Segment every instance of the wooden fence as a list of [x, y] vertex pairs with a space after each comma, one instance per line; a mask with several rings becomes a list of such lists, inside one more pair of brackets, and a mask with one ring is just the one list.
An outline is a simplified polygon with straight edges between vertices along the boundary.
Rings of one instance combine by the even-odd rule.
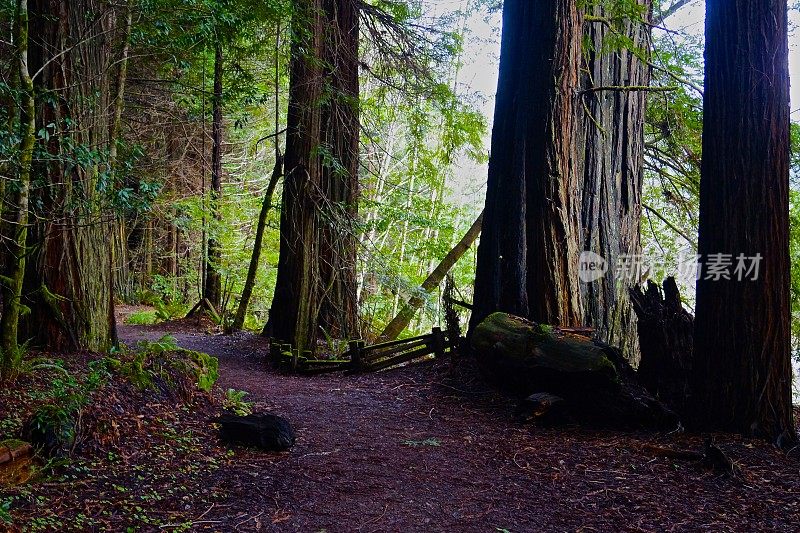
[[451, 338], [439, 328], [435, 327], [430, 334], [407, 339], [393, 341], [367, 346], [364, 341], [350, 341], [348, 350], [334, 359], [314, 359], [310, 350], [301, 354], [289, 345], [270, 339], [270, 349], [269, 362], [274, 366], [303, 374], [311, 375], [341, 371], [348, 373], [372, 372], [386, 369], [433, 355], [440, 356], [447, 350], [456, 347], [460, 338]]

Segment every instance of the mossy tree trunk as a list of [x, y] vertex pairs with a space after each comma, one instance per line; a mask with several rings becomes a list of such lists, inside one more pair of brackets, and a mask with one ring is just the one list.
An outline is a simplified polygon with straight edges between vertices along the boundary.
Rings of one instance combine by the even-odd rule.
[[[109, 77], [116, 59], [112, 52], [115, 18], [109, 4], [96, 0], [47, 1], [35, 0], [30, 4], [31, 32], [38, 37], [31, 41], [30, 70], [41, 73], [34, 81], [37, 91], [47, 91], [55, 97], [51, 101], [37, 103], [37, 129], [53, 124], [58, 135], [52, 134], [42, 147], [50, 153], [48, 158], [35, 164], [33, 168], [43, 186], [36, 190], [36, 218], [29, 226], [28, 247], [31, 252], [26, 265], [24, 297], [32, 312], [24, 317], [24, 335], [51, 350], [107, 350], [114, 339], [111, 260], [108, 243], [111, 239], [111, 217], [99, 192], [107, 184], [98, 182], [108, 176], [102, 170], [107, 162], [90, 154], [106, 152], [109, 146], [111, 114], [101, 111], [113, 109], [113, 97]], [[94, 17], [89, 25], [86, 19], [88, 12]]]
[[564, 399], [572, 417], [590, 425], [622, 427], [676, 427], [678, 420], [676, 415], [655, 399], [637, 383], [635, 372], [625, 360], [618, 349], [570, 332], [503, 313], [495, 313], [490, 315], [476, 327], [471, 338], [471, 345], [481, 369], [487, 379], [503, 392], [523, 397], [535, 393], [550, 393]]
[[16, 11], [16, 38], [19, 81], [22, 102], [19, 127], [20, 145], [17, 178], [14, 182], [13, 188], [6, 198], [7, 204], [3, 210], [5, 214], [2, 229], [4, 275], [2, 281], [3, 309], [0, 325], [0, 379], [11, 377], [19, 361], [18, 328], [22, 306], [21, 299], [26, 261], [26, 248], [28, 217], [28, 209], [32, 162], [35, 143], [35, 99], [34, 88], [28, 65], [29, 20], [27, 0], [18, 0]]

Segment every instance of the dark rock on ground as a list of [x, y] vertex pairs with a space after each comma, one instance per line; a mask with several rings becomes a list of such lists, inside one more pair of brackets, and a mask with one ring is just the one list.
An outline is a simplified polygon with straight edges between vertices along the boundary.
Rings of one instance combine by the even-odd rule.
[[282, 417], [270, 414], [253, 414], [245, 416], [240, 416], [226, 413], [214, 420], [220, 424], [220, 435], [224, 442], [257, 447], [269, 451], [285, 451], [290, 449], [296, 441], [296, 435], [289, 421]]

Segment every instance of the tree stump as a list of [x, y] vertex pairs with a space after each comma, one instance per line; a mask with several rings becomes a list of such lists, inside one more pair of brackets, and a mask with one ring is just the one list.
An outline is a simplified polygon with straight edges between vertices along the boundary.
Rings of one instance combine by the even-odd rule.
[[691, 360], [693, 348], [693, 337], [694, 317], [683, 308], [675, 279], [670, 277], [663, 282], [663, 293], [655, 283], [648, 281], [646, 291], [639, 287], [631, 289], [630, 293], [633, 306], [638, 319], [638, 332], [640, 344], [641, 358], [638, 373], [640, 382], [651, 392], [679, 413], [683, 413], [686, 400], [689, 395], [689, 379], [691, 372]]

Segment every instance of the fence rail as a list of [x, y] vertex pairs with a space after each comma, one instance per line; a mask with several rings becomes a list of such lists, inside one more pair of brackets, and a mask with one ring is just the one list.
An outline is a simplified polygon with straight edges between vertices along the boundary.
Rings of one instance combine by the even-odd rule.
[[270, 349], [268, 361], [274, 366], [303, 374], [311, 375], [342, 371], [348, 374], [378, 371], [433, 355], [438, 357], [443, 355], [446, 350], [455, 348], [460, 340], [457, 336], [449, 336], [436, 326], [429, 334], [407, 339], [391, 341], [367, 346], [365, 342], [360, 340], [350, 342], [346, 351], [335, 359], [314, 359], [310, 350], [300, 354], [288, 344], [281, 343], [274, 339], [270, 339]]

